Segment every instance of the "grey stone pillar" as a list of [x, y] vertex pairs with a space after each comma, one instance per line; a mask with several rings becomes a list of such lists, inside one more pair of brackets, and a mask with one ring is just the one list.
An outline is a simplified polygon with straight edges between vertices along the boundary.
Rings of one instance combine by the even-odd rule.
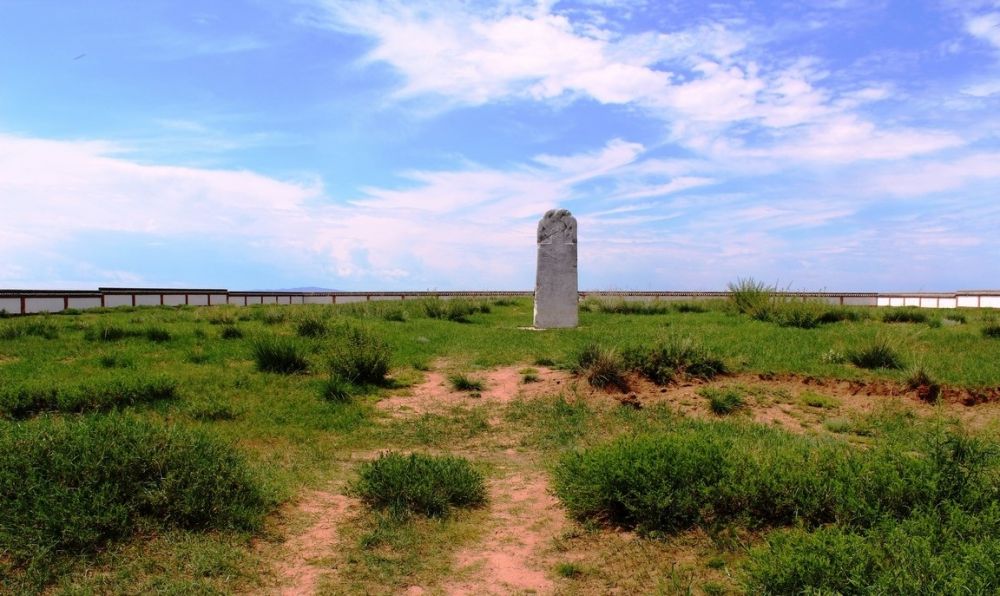
[[533, 323], [536, 328], [566, 328], [577, 327], [578, 321], [577, 222], [567, 209], [548, 211], [539, 222], [537, 235], [538, 249], [538, 256], [534, 305], [534, 319]]

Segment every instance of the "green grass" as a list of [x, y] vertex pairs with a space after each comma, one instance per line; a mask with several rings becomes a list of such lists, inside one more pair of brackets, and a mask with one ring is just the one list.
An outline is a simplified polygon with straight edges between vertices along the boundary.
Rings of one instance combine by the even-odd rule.
[[385, 509], [399, 515], [419, 514], [431, 517], [445, 517], [454, 507], [478, 507], [486, 503], [486, 491], [484, 477], [465, 459], [449, 456], [435, 456], [413, 453], [408, 455], [392, 452], [379, 454], [376, 460], [361, 465], [356, 479], [352, 485], [352, 491], [364, 502], [375, 509]]
[[[509, 449], [535, 462], [558, 461], [566, 452], [597, 447], [618, 436], [672, 433], [682, 415], [652, 402], [634, 410], [574, 396], [575, 381], [554, 386], [553, 394], [499, 405], [476, 400], [439, 414], [423, 414], [400, 420], [389, 418], [374, 404], [392, 388], [413, 382], [415, 366], [468, 371], [529, 364], [569, 370], [590, 343], [620, 354], [631, 377], [634, 363], [645, 363], [651, 377], [679, 381], [703, 372], [690, 355], [701, 353], [734, 374], [789, 373], [820, 378], [906, 382], [914, 370], [904, 365], [921, 362], [928, 377], [943, 387], [1000, 387], [1000, 343], [980, 332], [990, 321], [990, 310], [962, 309], [967, 324], [942, 326], [885, 324], [878, 309], [828, 307], [823, 313], [837, 312], [813, 328], [786, 326], [737, 313], [733, 306], [706, 302], [703, 313], [672, 308], [660, 313], [619, 313], [581, 310], [579, 328], [531, 333], [531, 299], [516, 299], [471, 312], [461, 301], [455, 310], [465, 322], [427, 315], [424, 300], [327, 305], [196, 308], [144, 307], [82, 311], [70, 316], [19, 316], [0, 321], [0, 343], [0, 393], [29, 388], [43, 398], [17, 416], [0, 419], [0, 433], [28, 424], [67, 424], [89, 416], [58, 408], [59, 398], [86, 395], [69, 409], [122, 415], [182, 433], [203, 432], [234, 448], [272, 489], [275, 501], [287, 501], [306, 489], [341, 486], [349, 480], [351, 459], [373, 451], [474, 450], [478, 462], [503, 465]], [[137, 529], [90, 551], [84, 563], [48, 566], [53, 593], [263, 592], [270, 561], [261, 561], [252, 546], [270, 535], [195, 529], [143, 517]], [[406, 522], [366, 548], [351, 549], [346, 565], [366, 579], [354, 591], [379, 590], [382, 577], [394, 578], [393, 589], [406, 587], [410, 574], [448, 573], [450, 538], [475, 534], [463, 524], [486, 513], [462, 510], [439, 528], [437, 519]], [[328, 387], [331, 355], [351, 344], [340, 331], [355, 326], [377, 340], [369, 362], [385, 363], [384, 383]], [[843, 409], [810, 430], [880, 454], [887, 430]], [[175, 385], [174, 397], [150, 400], [94, 398], [118, 379], [171, 379]], [[253, 338], [274, 337], [291, 346], [297, 374], [272, 374], [258, 370]], [[904, 368], [859, 368], [846, 359], [849, 353], [878, 339], [887, 341], [903, 359]], [[1, 554], [0, 592], [34, 592], [40, 588], [26, 579], [26, 567]], [[723, 515], [707, 529], [750, 526], [762, 542], [776, 531], [796, 532], [795, 527]], [[758, 471], [763, 454], [750, 443], [732, 443], [730, 456]], [[307, 316], [328, 321], [327, 334], [299, 338], [296, 325]], [[585, 574], [572, 581], [599, 593], [604, 571], [588, 560]], [[866, 540], [882, 540], [878, 525], [832, 523]], [[729, 554], [733, 577], [742, 577], [743, 554], [760, 541]], [[151, 327], [167, 331], [170, 341], [153, 342], [143, 333]], [[657, 582], [671, 562], [661, 561], [649, 571]], [[712, 420], [714, 424], [750, 423], [738, 418]], [[926, 457], [927, 450], [903, 445], [916, 457]], [[895, 427], [915, 428], [916, 420], [901, 419]], [[42, 561], [49, 553], [39, 548], [31, 557]], [[450, 301], [440, 300], [430, 307], [448, 309]], [[191, 560], [205, 556], [205, 570]], [[802, 466], [797, 460], [785, 463], [791, 470]], [[808, 463], [811, 451], [796, 452]], [[96, 438], [86, 449], [101, 450]], [[437, 561], [428, 569], [424, 554]], [[80, 452], [78, 460], [100, 455]]]
[[25, 418], [44, 412], [66, 412], [71, 413], [103, 411], [176, 398], [178, 394], [178, 385], [175, 380], [160, 376], [151, 377], [134, 373], [120, 373], [113, 376], [70, 384], [58, 384], [40, 381], [4, 385], [0, 390], [0, 415], [12, 418]]

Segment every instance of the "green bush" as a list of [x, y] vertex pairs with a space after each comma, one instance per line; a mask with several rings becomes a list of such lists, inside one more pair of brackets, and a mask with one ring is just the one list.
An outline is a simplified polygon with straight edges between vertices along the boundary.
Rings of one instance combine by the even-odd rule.
[[648, 349], [631, 349], [626, 352], [625, 358], [629, 367], [639, 371], [645, 377], [658, 384], [668, 384], [677, 375], [709, 380], [728, 371], [724, 361], [712, 354], [694, 339], [689, 337], [672, 336]]
[[85, 338], [91, 341], [117, 341], [129, 337], [133, 337], [135, 333], [121, 326], [107, 322], [102, 322], [85, 330]]
[[834, 438], [801, 436], [749, 423], [683, 421], [671, 432], [624, 437], [607, 444], [565, 455], [553, 474], [556, 493], [573, 516], [581, 520], [600, 520], [645, 531], [679, 531], [698, 525], [709, 527], [722, 523], [739, 523], [752, 527], [800, 524], [805, 527], [816, 527], [833, 522], [867, 529], [886, 519], [901, 519], [948, 502], [972, 512], [994, 502], [999, 486], [995, 449], [977, 440], [940, 431], [930, 432], [915, 444], [882, 443], [862, 450]]
[[59, 326], [51, 321], [46, 317], [32, 317], [29, 318], [10, 322], [0, 327], [0, 339], [5, 340], [11, 340], [20, 338], [26, 336], [34, 336], [46, 339], [57, 339], [59, 336]]
[[122, 374], [108, 378], [87, 381], [72, 385], [61, 385], [40, 382], [4, 385], [0, 390], [0, 415], [13, 418], [23, 418], [47, 411], [74, 412], [102, 411], [173, 398], [177, 397], [177, 382], [161, 376], [149, 377], [136, 374]]
[[791, 299], [774, 303], [771, 318], [781, 326], [786, 327], [793, 327], [805, 329], [811, 329], [817, 327], [821, 322], [826, 309], [825, 305], [816, 301], [803, 301]]
[[629, 301], [622, 298], [610, 300], [595, 298], [587, 298], [580, 307], [585, 311], [615, 314], [660, 315], [670, 313], [672, 309], [670, 302], [655, 300], [646, 301], [642, 300]]
[[227, 324], [220, 329], [220, 338], [225, 340], [236, 339], [241, 339], [244, 335], [241, 329], [235, 325]]
[[268, 335], [263, 335], [254, 339], [251, 347], [253, 356], [255, 360], [257, 369], [262, 372], [270, 372], [284, 374], [293, 374], [308, 371], [309, 364], [303, 353], [302, 348], [294, 339], [282, 336]]
[[328, 327], [325, 319], [317, 316], [307, 316], [296, 322], [296, 332], [301, 337], [307, 337], [314, 338], [324, 336], [328, 331]]
[[172, 337], [169, 331], [161, 327], [153, 326], [149, 326], [142, 331], [143, 336], [150, 341], [157, 342], [165, 342], [170, 341]]
[[387, 509], [397, 514], [417, 513], [433, 517], [446, 516], [452, 507], [475, 507], [486, 503], [486, 488], [483, 476], [464, 458], [449, 456], [434, 456], [419, 454], [404, 455], [392, 452], [382, 453], [375, 461], [362, 464], [358, 471], [358, 476], [352, 486], [352, 491], [371, 507], [379, 509]]
[[442, 319], [465, 323], [470, 322], [469, 316], [478, 313], [489, 313], [491, 309], [490, 303], [483, 301], [473, 301], [462, 298], [453, 298], [445, 301], [439, 298], [425, 299], [422, 304], [424, 312], [429, 318]]
[[0, 552], [13, 563], [42, 577], [56, 565], [55, 557], [92, 553], [108, 542], [130, 536], [138, 530], [156, 526], [208, 530], [220, 529], [258, 530], [270, 505], [260, 483], [241, 455], [206, 432], [163, 426], [134, 417], [112, 415], [69, 419], [41, 419], [19, 424], [0, 424], [0, 542]]
[[867, 345], [848, 352], [847, 357], [849, 361], [860, 368], [871, 369], [903, 369], [904, 365], [902, 358], [892, 344], [885, 338], [877, 337]]
[[599, 388], [613, 387], [624, 391], [628, 391], [628, 382], [625, 376], [627, 371], [625, 362], [616, 350], [595, 344], [588, 344], [576, 357], [576, 371], [585, 377], [590, 385]]
[[826, 309], [820, 316], [819, 323], [828, 324], [840, 322], [855, 322], [867, 319], [869, 315], [865, 311], [854, 308], [839, 306]]
[[708, 306], [695, 302], [675, 302], [671, 305], [675, 311], [679, 313], [704, 313], [709, 311]]
[[989, 338], [1000, 339], [1000, 322], [994, 321], [989, 321], [984, 324], [982, 329], [982, 333], [984, 337]]
[[391, 351], [387, 344], [378, 336], [364, 328], [349, 326], [338, 329], [328, 357], [329, 368], [332, 374], [354, 384], [368, 384], [381, 385], [385, 383], [390, 366]]
[[995, 504], [983, 512], [974, 515], [952, 506], [941, 507], [941, 511], [922, 512], [901, 522], [887, 521], [868, 531], [829, 527], [810, 532], [799, 529], [774, 533], [767, 538], [766, 545], [751, 550], [747, 567], [746, 590], [752, 594], [928, 594], [995, 594], [1000, 592], [1000, 566], [996, 565], [1000, 552], [1000, 511]]

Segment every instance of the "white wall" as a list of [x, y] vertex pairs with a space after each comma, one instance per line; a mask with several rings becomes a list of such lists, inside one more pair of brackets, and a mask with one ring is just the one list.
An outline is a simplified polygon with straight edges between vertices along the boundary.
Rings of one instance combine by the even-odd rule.
[[107, 307], [132, 306], [132, 296], [125, 294], [110, 294], [105, 296], [105, 306]]
[[63, 298], [50, 298], [28, 297], [26, 301], [26, 313], [54, 312], [63, 311], [65, 302]]
[[100, 307], [101, 305], [101, 299], [98, 297], [69, 297], [69, 307], [76, 309], [86, 309]]
[[0, 298], [0, 311], [4, 311], [10, 314], [19, 314], [21, 307], [20, 298]]

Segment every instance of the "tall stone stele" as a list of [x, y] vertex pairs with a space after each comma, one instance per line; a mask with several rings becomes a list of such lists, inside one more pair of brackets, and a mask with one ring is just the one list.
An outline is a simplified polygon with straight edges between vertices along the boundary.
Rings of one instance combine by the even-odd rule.
[[577, 327], [578, 321], [577, 222], [567, 209], [547, 211], [539, 223], [537, 235], [538, 249], [538, 256], [534, 306], [534, 328], [568, 328]]

